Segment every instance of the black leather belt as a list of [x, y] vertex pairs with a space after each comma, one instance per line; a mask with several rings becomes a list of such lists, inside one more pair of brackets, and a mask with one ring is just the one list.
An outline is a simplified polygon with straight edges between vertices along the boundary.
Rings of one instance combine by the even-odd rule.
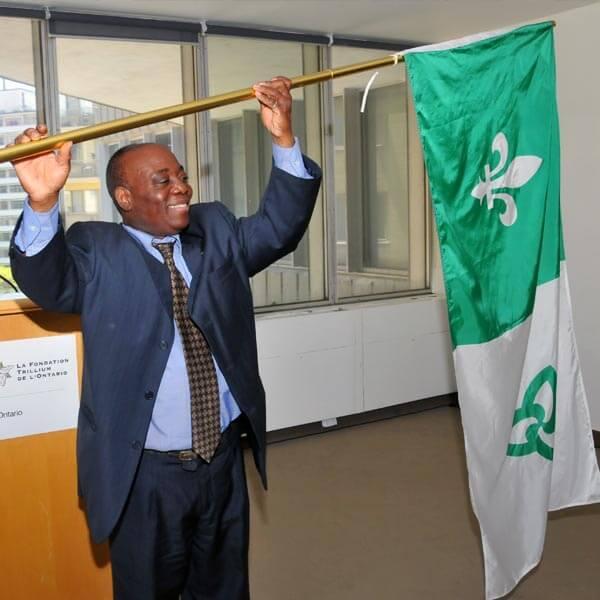
[[188, 449], [190, 450], [172, 451], [168, 451], [165, 453], [169, 456], [177, 458], [183, 462], [194, 460], [200, 457], [194, 450]]
[[[187, 462], [199, 459], [201, 456], [191, 449], [165, 451], [152, 449], [144, 449], [144, 452], [148, 453], [164, 455], [176, 458], [182, 462]], [[228, 443], [232, 436], [239, 436], [241, 432], [241, 419], [239, 418], [229, 424], [227, 428], [223, 431], [219, 445], [217, 449], [217, 453], [222, 449], [224, 444]]]

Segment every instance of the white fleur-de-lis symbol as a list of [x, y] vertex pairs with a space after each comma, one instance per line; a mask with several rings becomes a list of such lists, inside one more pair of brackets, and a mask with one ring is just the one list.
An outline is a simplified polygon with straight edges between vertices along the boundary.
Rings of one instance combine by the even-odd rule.
[[495, 136], [492, 145], [492, 153], [499, 153], [499, 162], [494, 169], [490, 171], [490, 164], [486, 164], [484, 168], [485, 180], [480, 179], [477, 185], [473, 188], [471, 195], [480, 201], [481, 206], [485, 197], [488, 210], [492, 210], [495, 200], [502, 200], [505, 205], [505, 210], [500, 216], [501, 223], [507, 227], [513, 225], [517, 219], [517, 207], [513, 198], [510, 194], [503, 192], [495, 193], [495, 190], [506, 188], [520, 188], [534, 176], [542, 164], [542, 160], [539, 156], [530, 155], [518, 156], [511, 162], [503, 175], [498, 176], [506, 164], [508, 156], [508, 142], [505, 135], [501, 132]]

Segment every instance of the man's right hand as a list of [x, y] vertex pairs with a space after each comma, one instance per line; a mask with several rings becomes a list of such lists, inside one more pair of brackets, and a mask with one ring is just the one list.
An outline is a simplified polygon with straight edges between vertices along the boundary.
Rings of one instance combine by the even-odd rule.
[[[16, 171], [17, 176], [23, 188], [28, 195], [31, 208], [37, 212], [47, 212], [56, 204], [59, 192], [64, 185], [70, 172], [71, 150], [72, 142], [66, 142], [57, 150], [38, 155], [17, 160], [12, 163]], [[37, 128], [28, 128], [20, 135], [15, 138], [14, 144], [8, 146], [27, 143], [47, 137], [48, 131], [46, 125], [37, 125]]]

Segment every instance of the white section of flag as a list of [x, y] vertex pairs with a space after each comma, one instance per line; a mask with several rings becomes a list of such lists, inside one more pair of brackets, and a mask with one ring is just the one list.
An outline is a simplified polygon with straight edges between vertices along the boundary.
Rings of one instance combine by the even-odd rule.
[[[548, 511], [600, 501], [600, 478], [592, 436], [589, 412], [579, 364], [573, 328], [571, 304], [565, 263], [563, 261], [559, 278], [537, 287], [533, 314], [520, 325], [488, 343], [458, 346], [454, 352], [454, 357], [465, 440], [472, 503], [481, 527], [486, 575], [486, 599], [503, 597], [540, 561], [543, 548]], [[536, 453], [520, 457], [507, 456], [508, 444], [522, 433], [513, 429], [513, 417], [531, 380], [548, 364], [557, 370], [556, 434], [543, 437], [554, 449], [554, 459], [550, 461]], [[541, 390], [537, 403], [551, 407], [551, 393], [544, 395]]]
[[447, 51], [495, 37], [501, 36], [511, 32], [518, 28], [516, 25], [504, 28], [478, 33], [463, 37], [434, 44], [419, 46], [402, 51], [400, 54], [404, 55], [412, 53], [439, 51]]

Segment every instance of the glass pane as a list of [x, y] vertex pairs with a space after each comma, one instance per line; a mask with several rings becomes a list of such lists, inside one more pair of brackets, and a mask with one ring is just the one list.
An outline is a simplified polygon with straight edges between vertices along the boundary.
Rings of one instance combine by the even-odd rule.
[[[22, 130], [36, 123], [36, 106], [32, 44], [31, 21], [23, 19], [0, 18], [0, 146], [4, 146], [12, 141]], [[15, 292], [14, 283], [10, 270], [8, 254], [9, 241], [14, 227], [22, 209], [25, 195], [17, 180], [15, 172], [10, 163], [0, 163], [0, 300], [20, 296]]]
[[[213, 154], [209, 170], [214, 198], [220, 200], [238, 217], [256, 212], [270, 173], [272, 164], [271, 136], [262, 125], [256, 101], [250, 101], [214, 110], [210, 112]], [[257, 81], [269, 79], [277, 75], [292, 77], [303, 74], [303, 65], [314, 63], [316, 71], [318, 66], [318, 52], [316, 47], [293, 43], [212, 36], [208, 37], [209, 91], [211, 95], [248, 87]], [[321, 228], [311, 226], [296, 250], [253, 278], [252, 285], [255, 306], [269, 306], [324, 299], [325, 295], [324, 272], [324, 246]], [[319, 89], [315, 87], [311, 92], [301, 88], [292, 91], [293, 103], [292, 113], [294, 133], [299, 139], [303, 152], [320, 163], [320, 106], [318, 100]], [[319, 143], [311, 132], [317, 127]]]
[[[342, 298], [403, 291], [410, 288], [409, 225], [409, 147], [407, 93], [404, 66], [382, 69], [369, 92], [364, 113], [360, 111], [364, 90], [370, 74], [360, 74], [333, 81], [334, 95], [335, 184], [336, 194], [336, 256], [338, 296]], [[333, 47], [332, 62], [335, 67], [383, 56], [381, 51]]]
[[[61, 131], [116, 119], [164, 106], [183, 102], [182, 83], [181, 50], [179, 45], [69, 38], [58, 38], [57, 44], [60, 120]], [[175, 119], [74, 145], [71, 175], [64, 189], [63, 202], [63, 218], [67, 227], [77, 221], [121, 221], [104, 184], [104, 175], [108, 159], [117, 149], [131, 143], [154, 142], [166, 145], [172, 150], [182, 164], [186, 166], [183, 127], [183, 119]]]

